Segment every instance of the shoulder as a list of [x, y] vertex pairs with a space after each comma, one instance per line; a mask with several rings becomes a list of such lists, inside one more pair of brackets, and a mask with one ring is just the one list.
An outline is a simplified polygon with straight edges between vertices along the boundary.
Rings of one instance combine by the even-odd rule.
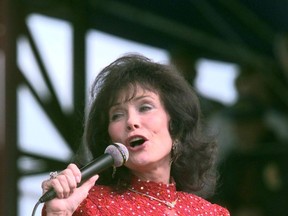
[[217, 215], [226, 216], [230, 216], [230, 214], [228, 210], [224, 207], [221, 206], [217, 204], [212, 203], [205, 199], [194, 194], [187, 193], [183, 192], [179, 192], [179, 199], [183, 200], [183, 202], [182, 204], [186, 205], [193, 209], [199, 213], [202, 212], [209, 212], [211, 215], [215, 215], [213, 214], [217, 213]]

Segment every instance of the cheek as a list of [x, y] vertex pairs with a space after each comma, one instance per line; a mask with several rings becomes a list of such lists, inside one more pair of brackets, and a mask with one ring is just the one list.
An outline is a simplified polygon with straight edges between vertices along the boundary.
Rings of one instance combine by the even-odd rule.
[[150, 125], [153, 129], [154, 133], [161, 134], [165, 136], [169, 136], [170, 138], [169, 127], [169, 119], [168, 121], [167, 117], [163, 116], [163, 118], [159, 117], [161, 118], [153, 118], [149, 121]]
[[120, 128], [115, 124], [109, 124], [108, 128], [108, 132], [111, 139], [113, 140], [117, 140], [117, 135], [119, 135], [119, 132]]

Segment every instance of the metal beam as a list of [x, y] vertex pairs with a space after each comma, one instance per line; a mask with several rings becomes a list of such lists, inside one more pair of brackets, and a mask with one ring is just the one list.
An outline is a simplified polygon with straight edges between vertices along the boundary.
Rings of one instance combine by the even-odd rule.
[[18, 176], [17, 167], [17, 134], [16, 101], [17, 97], [16, 92], [16, 88], [18, 80], [16, 70], [16, 44], [17, 18], [15, 17], [18, 13], [17, 8], [17, 0], [0, 0], [0, 59], [0, 63], [1, 83], [0, 87], [1, 94], [0, 98], [1, 102], [0, 115], [0, 164], [1, 192], [0, 215], [17, 215], [17, 198], [18, 194], [17, 183]]
[[90, 4], [96, 10], [101, 10], [107, 13], [133, 23], [137, 23], [142, 26], [155, 32], [163, 33], [177, 40], [185, 42], [188, 46], [199, 47], [203, 49], [207, 50], [213, 53], [218, 52], [221, 56], [225, 56], [229, 59], [234, 59], [241, 62], [255, 62], [259, 63], [263, 62], [270, 62], [270, 64], [275, 64], [274, 60], [269, 56], [264, 55], [253, 50], [248, 47], [245, 47], [241, 44], [234, 43], [230, 43], [225, 40], [211, 36], [191, 26], [186, 25], [165, 17], [161, 16], [157, 14], [134, 7], [133, 6], [115, 1], [108, 0], [104, 1], [96, 1], [90, 0]]
[[[86, 91], [85, 92], [86, 86], [86, 40], [87, 22], [86, 5], [83, 1], [79, 0], [75, 0], [72, 6], [72, 10], [73, 40], [73, 62], [72, 60], [73, 68], [73, 102], [74, 106], [73, 119], [73, 126], [72, 130], [74, 131], [73, 136], [74, 141], [79, 139], [82, 135], [83, 129], [83, 123], [85, 107]], [[75, 143], [74, 150], [77, 150], [79, 143]]]

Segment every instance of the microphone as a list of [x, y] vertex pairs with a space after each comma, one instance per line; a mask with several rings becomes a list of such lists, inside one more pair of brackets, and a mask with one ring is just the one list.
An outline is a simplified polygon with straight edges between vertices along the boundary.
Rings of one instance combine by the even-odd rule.
[[[128, 160], [129, 154], [128, 150], [123, 144], [119, 143], [113, 143], [106, 148], [104, 154], [97, 158], [92, 161], [85, 166], [80, 169], [81, 173], [81, 181], [79, 185], [77, 186], [79, 186], [94, 175], [99, 173], [112, 166], [119, 167], [125, 164], [126, 161]], [[56, 193], [52, 187], [51, 189], [47, 191], [44, 195], [41, 196], [38, 202], [42, 203], [50, 200], [56, 197]]]

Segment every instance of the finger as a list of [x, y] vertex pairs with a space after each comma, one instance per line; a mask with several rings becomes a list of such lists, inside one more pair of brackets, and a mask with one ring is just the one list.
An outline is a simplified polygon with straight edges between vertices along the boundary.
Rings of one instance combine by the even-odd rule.
[[60, 172], [56, 177], [56, 178], [43, 181], [41, 186], [42, 188], [43, 194], [52, 188], [54, 188], [58, 198], [68, 197], [74, 190], [77, 186], [78, 182], [79, 184], [81, 180], [81, 173], [78, 167], [74, 164], [69, 164], [66, 169]]
[[68, 167], [68, 168], [61, 172], [57, 177], [61, 183], [65, 184], [65, 185], [62, 185], [66, 188], [66, 183], [68, 183], [70, 190], [74, 190], [77, 186], [78, 181], [77, 180], [74, 173], [76, 171], [74, 171]]
[[42, 184], [43, 192], [44, 193], [50, 189], [53, 188], [56, 193], [58, 198], [64, 198], [69, 196], [77, 186], [77, 183], [75, 178], [71, 170], [67, 169], [66, 169], [60, 173], [56, 178], [44, 181]]
[[59, 181], [55, 178], [53, 179], [44, 180], [42, 183], [42, 186], [41, 184], [43, 194], [52, 188], [54, 189], [56, 189], [54, 188], [58, 186], [59, 188], [59, 183], [56, 182]]
[[51, 185], [51, 180], [46, 180], [42, 182], [41, 186], [43, 194], [49, 190], [52, 186]]
[[73, 163], [69, 164], [67, 168], [72, 171], [73, 174], [75, 178], [77, 183], [80, 183], [81, 179], [81, 173], [80, 169], [74, 164]]
[[71, 195], [71, 197], [75, 197], [71, 200], [75, 201], [74, 205], [77, 206], [87, 197], [89, 191], [95, 184], [95, 183], [99, 177], [99, 175], [95, 175], [86, 181], [79, 187], [76, 190], [75, 188], [75, 192]]
[[[59, 196], [61, 192], [61, 198], [67, 198], [74, 190], [77, 186], [76, 180], [75, 180], [74, 176], [61, 174], [62, 175], [57, 176], [57, 179], [60, 185], [61, 185], [61, 190], [59, 186], [59, 190], [57, 192], [59, 191]], [[57, 190], [56, 188], [55, 190]]]
[[59, 180], [59, 178], [63, 178], [58, 176], [56, 177], [58, 178], [52, 179], [50, 181], [51, 187], [53, 188], [57, 195], [57, 197], [61, 199], [64, 198], [63, 192], [64, 192], [63, 186], [62, 185]]

